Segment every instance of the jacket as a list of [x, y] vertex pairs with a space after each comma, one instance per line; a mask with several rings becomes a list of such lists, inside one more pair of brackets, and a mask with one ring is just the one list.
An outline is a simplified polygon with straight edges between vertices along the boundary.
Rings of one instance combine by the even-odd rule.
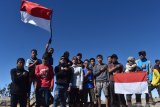
[[158, 70], [157, 69], [153, 69], [152, 78], [152, 82], [150, 83], [154, 86], [156, 86], [160, 85], [160, 75]]
[[[18, 94], [22, 95], [28, 93], [29, 93], [29, 76], [28, 71], [27, 71], [23, 69], [13, 68], [13, 70], [12, 68], [10, 72], [11, 76], [11, 81], [12, 79], [11, 86], [11, 94]], [[27, 76], [22, 75], [24, 74], [22, 73], [27, 72]]]
[[72, 83], [72, 87], [75, 88], [83, 89], [83, 78], [84, 80], [83, 76], [83, 72], [82, 67], [80, 67], [76, 65], [72, 65], [73, 72]]
[[[70, 82], [71, 84], [72, 74], [72, 69], [67, 65], [69, 64], [59, 64], [59, 65], [55, 67], [56, 82], [57, 85], [64, 85], [69, 86]], [[67, 68], [67, 70], [64, 70], [64, 68]]]

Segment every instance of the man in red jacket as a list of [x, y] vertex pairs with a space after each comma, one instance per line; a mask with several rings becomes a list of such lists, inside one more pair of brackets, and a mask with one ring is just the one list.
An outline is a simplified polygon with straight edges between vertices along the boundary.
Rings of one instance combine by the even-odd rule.
[[35, 76], [37, 80], [36, 93], [36, 107], [40, 107], [40, 102], [42, 101], [40, 101], [42, 94], [43, 93], [45, 101], [45, 107], [49, 107], [50, 92], [53, 90], [54, 84], [54, 79], [53, 68], [49, 63], [49, 57], [47, 55], [43, 55], [42, 60], [42, 64], [36, 66], [35, 72]]

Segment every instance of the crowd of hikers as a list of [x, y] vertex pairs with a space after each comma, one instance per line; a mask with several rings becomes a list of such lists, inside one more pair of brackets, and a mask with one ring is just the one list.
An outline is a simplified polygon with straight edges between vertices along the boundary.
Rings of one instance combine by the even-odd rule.
[[[136, 61], [134, 57], [128, 57], [127, 62], [125, 67], [120, 63], [118, 61], [118, 57], [115, 53], [106, 58], [107, 63], [105, 65], [103, 62], [103, 56], [99, 54], [94, 58], [86, 59], [82, 62], [82, 53], [79, 53], [70, 60], [69, 57], [70, 53], [67, 51], [63, 53], [59, 60], [59, 64], [53, 68], [53, 58], [52, 54], [54, 53], [54, 49], [49, 47], [47, 43], [45, 52], [42, 57], [42, 60], [37, 58], [37, 50], [32, 48], [31, 53], [31, 58], [27, 59], [26, 64], [24, 58], [18, 58], [17, 63], [17, 67], [10, 70], [12, 83], [11, 86], [11, 107], [17, 107], [18, 102], [20, 105], [20, 107], [24, 107], [29, 106], [30, 100], [31, 86], [33, 82], [36, 101], [36, 107], [40, 107], [42, 102], [42, 96], [44, 100], [44, 107], [49, 107], [50, 103], [51, 95], [52, 90], [53, 92], [54, 84], [54, 77], [55, 79], [55, 85], [53, 107], [57, 107], [60, 104], [61, 107], [66, 107], [67, 104], [70, 107], [94, 107], [95, 104], [97, 107], [101, 107], [101, 92], [103, 91], [105, 98], [105, 103], [106, 107], [132, 107], [132, 94], [127, 94], [125, 99], [125, 94], [116, 94], [114, 91], [114, 77], [113, 79], [114, 74], [119, 73], [137, 72], [141, 71], [147, 72], [148, 76], [147, 78], [148, 82], [148, 87], [149, 93], [145, 94], [146, 100], [146, 107], [150, 105], [148, 104], [153, 101], [151, 91], [156, 88], [160, 97], [160, 60], [155, 60], [155, 65], [151, 67], [151, 63], [146, 57], [146, 52], [142, 51], [138, 52], [139, 57]], [[141, 103], [141, 93], [136, 93], [135, 97], [137, 105]], [[28, 69], [26, 71], [24, 68], [25, 65]], [[98, 63], [96, 65], [96, 59]]]

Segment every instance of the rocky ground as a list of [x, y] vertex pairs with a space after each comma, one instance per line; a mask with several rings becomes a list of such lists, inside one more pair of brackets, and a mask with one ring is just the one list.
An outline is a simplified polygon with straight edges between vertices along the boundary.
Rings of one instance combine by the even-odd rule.
[[[2, 98], [4, 99], [0, 99], [0, 107], [10, 107], [10, 98]], [[160, 98], [155, 98], [154, 101], [155, 103], [150, 104], [150, 107], [160, 107]], [[145, 101], [146, 100], [142, 99], [142, 105], [137, 106], [135, 103], [135, 100], [132, 101], [133, 105], [132, 107], [145, 107]], [[103, 103], [102, 106], [103, 107], [105, 107], [104, 102], [101, 103]], [[53, 107], [53, 105], [50, 105], [50, 107]], [[35, 102], [34, 99], [32, 103]], [[33, 105], [33, 107], [34, 107], [34, 106]], [[95, 105], [95, 107], [96, 107], [96, 106]]]

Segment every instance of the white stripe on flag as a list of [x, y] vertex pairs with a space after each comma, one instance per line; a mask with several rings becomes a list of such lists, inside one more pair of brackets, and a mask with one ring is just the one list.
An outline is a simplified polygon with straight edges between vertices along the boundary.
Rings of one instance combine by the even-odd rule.
[[116, 83], [116, 81], [114, 85], [115, 87], [115, 93], [120, 94], [134, 94], [138, 93], [136, 94], [144, 93], [148, 93], [148, 85], [147, 81], [143, 81], [145, 82], [139, 82], [125, 83]]
[[22, 11], [20, 11], [21, 13], [21, 20], [25, 23], [29, 23], [44, 29], [50, 32], [50, 20], [46, 20], [46, 19], [32, 16], [26, 12]]

